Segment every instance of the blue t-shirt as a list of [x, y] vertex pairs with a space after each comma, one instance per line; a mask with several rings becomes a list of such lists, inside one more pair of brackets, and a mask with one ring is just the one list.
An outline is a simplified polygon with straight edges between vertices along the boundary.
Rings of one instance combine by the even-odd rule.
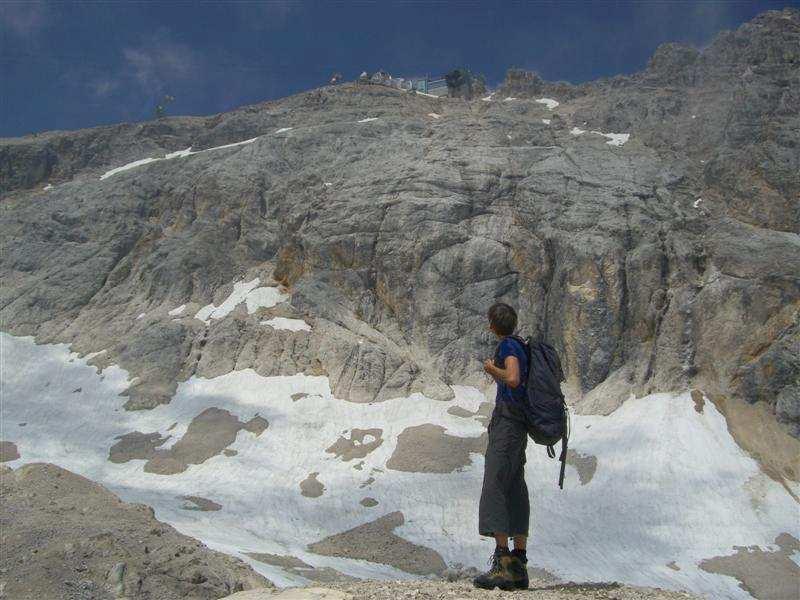
[[505, 359], [510, 356], [516, 357], [518, 361], [520, 369], [520, 383], [516, 388], [512, 388], [506, 384], [500, 381], [497, 382], [496, 404], [502, 401], [521, 402], [525, 402], [527, 393], [525, 385], [527, 381], [528, 371], [528, 361], [526, 352], [523, 346], [516, 340], [510, 337], [505, 337], [500, 342], [497, 351], [495, 364], [501, 368], [505, 368]]

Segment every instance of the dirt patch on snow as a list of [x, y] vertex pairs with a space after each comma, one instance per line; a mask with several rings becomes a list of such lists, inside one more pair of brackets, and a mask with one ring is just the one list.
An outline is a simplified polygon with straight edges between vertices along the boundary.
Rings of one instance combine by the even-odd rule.
[[318, 472], [312, 472], [302, 481], [300, 483], [301, 494], [306, 497], [315, 498], [320, 496], [324, 493], [325, 489], [324, 485], [319, 481], [317, 480]]
[[695, 390], [691, 390], [691, 397], [694, 403], [694, 407], [697, 413], [702, 414], [705, 402], [703, 393], [699, 390], [693, 389]]
[[595, 474], [597, 466], [597, 458], [592, 455], [585, 455], [573, 450], [568, 450], [566, 462], [577, 470], [581, 486], [589, 483]]
[[269, 553], [244, 553], [249, 557], [268, 565], [277, 566], [289, 572], [306, 578], [313, 581], [326, 583], [337, 582], [345, 582], [358, 581], [356, 577], [349, 576], [334, 569], [329, 567], [315, 567], [294, 556], [267, 554]]
[[373, 429], [352, 429], [348, 438], [340, 436], [335, 443], [326, 449], [327, 453], [335, 454], [337, 458], [341, 458], [345, 462], [355, 459], [363, 458], [378, 447], [383, 443], [382, 434], [382, 429], [375, 428]]
[[162, 445], [168, 440], [170, 436], [163, 437], [157, 432], [147, 434], [136, 431], [114, 438], [120, 440], [110, 448], [108, 460], [114, 463], [123, 463], [133, 460], [149, 460], [155, 456], [157, 448]]
[[169, 449], [160, 449], [170, 436], [162, 437], [157, 432], [151, 433], [132, 432], [118, 437], [118, 442], [109, 450], [109, 462], [122, 463], [135, 459], [148, 460], [144, 467], [145, 472], [167, 475], [183, 472], [192, 464], [201, 464], [212, 457], [220, 454], [235, 441], [239, 430], [245, 430], [257, 436], [264, 432], [269, 424], [265, 419], [257, 415], [248, 421], [243, 423], [228, 411], [212, 407], [205, 410], [194, 418], [189, 425], [185, 434]]
[[178, 498], [186, 502], [180, 507], [185, 510], [193, 510], [206, 512], [211, 511], [218, 511], [222, 509], [223, 506], [209, 499], [203, 497], [191, 495], [178, 496]]
[[8, 441], [0, 441], [0, 462], [7, 462], [15, 460], [21, 458], [15, 443]]
[[448, 408], [447, 413], [458, 417], [467, 418], [474, 416], [476, 413], [468, 410], [460, 406], [455, 406]]
[[787, 533], [782, 533], [774, 541], [779, 547], [778, 551], [764, 550], [759, 547], [734, 547], [735, 553], [731, 555], [714, 557], [700, 562], [699, 567], [708, 572], [731, 576], [738, 580], [741, 588], [758, 600], [782, 600], [800, 597], [800, 567], [791, 558], [792, 554], [800, 550], [800, 541]]
[[473, 417], [484, 425], [487, 425], [490, 419], [495, 404], [487, 401], [480, 404], [478, 409], [474, 412], [466, 409], [460, 406], [455, 406], [451, 407], [447, 410], [448, 414], [463, 418], [471, 418]]
[[444, 571], [446, 566], [441, 556], [433, 550], [410, 542], [394, 534], [393, 530], [404, 523], [403, 512], [396, 511], [377, 519], [341, 533], [330, 536], [318, 542], [309, 545], [308, 549], [312, 552], [323, 555], [365, 560], [376, 563], [386, 564], [407, 572], [420, 575], [436, 574]]
[[408, 472], [449, 473], [471, 464], [470, 453], [485, 453], [487, 438], [486, 433], [476, 438], [463, 438], [446, 434], [444, 427], [432, 424], [423, 424], [418, 426], [408, 427], [398, 436], [397, 445], [386, 465], [389, 469]]

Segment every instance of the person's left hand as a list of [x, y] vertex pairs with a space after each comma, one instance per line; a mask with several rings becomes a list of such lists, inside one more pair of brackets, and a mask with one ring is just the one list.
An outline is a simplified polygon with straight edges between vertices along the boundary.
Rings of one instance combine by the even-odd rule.
[[483, 364], [484, 366], [484, 371], [492, 376], [494, 367], [493, 361], [490, 359], [486, 359]]

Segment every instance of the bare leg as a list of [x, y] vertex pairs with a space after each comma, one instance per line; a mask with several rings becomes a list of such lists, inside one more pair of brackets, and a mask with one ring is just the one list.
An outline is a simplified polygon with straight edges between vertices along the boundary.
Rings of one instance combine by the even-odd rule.
[[518, 535], [513, 537], [514, 544], [514, 548], [518, 550], [525, 550], [526, 548], [527, 536], [522, 535]]
[[508, 544], [509, 538], [507, 534], [494, 533], [494, 535], [496, 542], [496, 546], [501, 547], [508, 548]]

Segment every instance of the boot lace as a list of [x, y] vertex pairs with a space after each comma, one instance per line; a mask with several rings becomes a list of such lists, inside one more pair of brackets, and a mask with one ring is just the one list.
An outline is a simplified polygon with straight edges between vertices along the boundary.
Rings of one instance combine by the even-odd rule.
[[499, 554], [494, 551], [487, 562], [490, 568], [488, 573], [497, 573], [501, 571], [499, 558], [500, 558]]

